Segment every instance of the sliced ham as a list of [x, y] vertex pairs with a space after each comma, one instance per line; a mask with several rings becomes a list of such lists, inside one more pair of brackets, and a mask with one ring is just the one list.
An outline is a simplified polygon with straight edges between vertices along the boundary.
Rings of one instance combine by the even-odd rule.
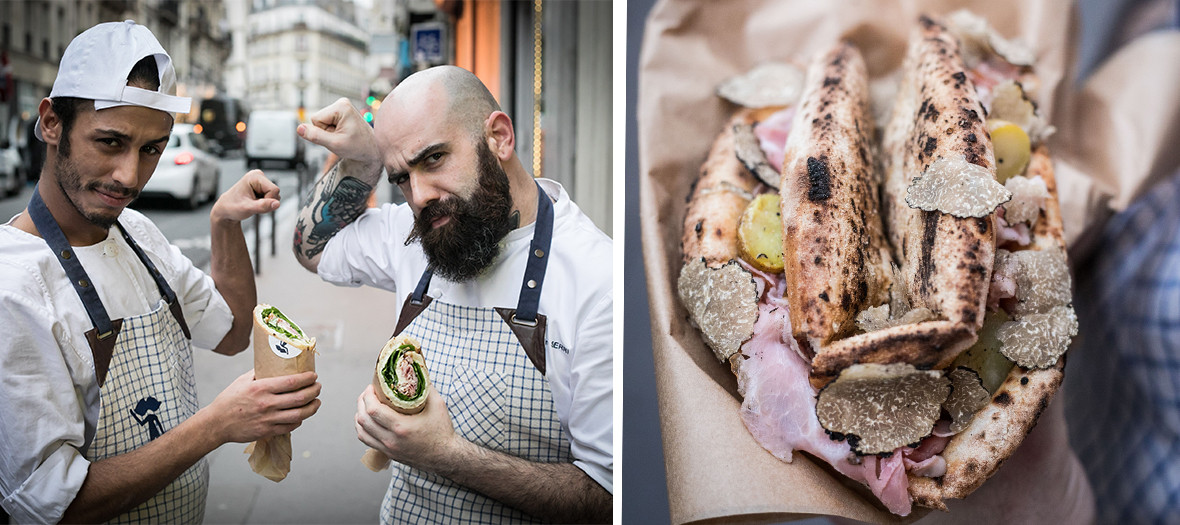
[[996, 214], [997, 245], [1003, 245], [1008, 242], [1014, 242], [1021, 246], [1028, 246], [1031, 242], [1031, 232], [1029, 224], [1024, 222], [1014, 224], [1009, 224], [1005, 218], [1005, 207], [998, 207]]
[[795, 110], [793, 105], [772, 114], [754, 127], [754, 134], [758, 137], [760, 145], [767, 158], [768, 163], [781, 173], [785, 158], [785, 146], [787, 138], [790, 132]]
[[890, 511], [905, 516], [912, 510], [902, 453], [894, 453], [892, 459], [880, 460], [875, 456], [865, 456], [857, 465], [849, 460], [853, 455], [847, 442], [832, 440], [820, 424], [815, 413], [815, 392], [808, 381], [809, 365], [803, 358], [791, 333], [788, 307], [782, 295], [786, 282], [780, 277], [755, 271], [754, 276], [763, 283], [764, 292], [759, 305], [759, 316], [755, 324], [753, 337], [744, 343], [735, 369], [739, 392], [743, 397], [741, 416], [744, 424], [758, 443], [780, 460], [791, 462], [794, 450], [804, 451], [826, 462], [844, 475], [868, 486]]
[[992, 54], [988, 59], [982, 61], [973, 68], [969, 68], [967, 72], [979, 95], [980, 101], [985, 107], [990, 107], [992, 100], [992, 90], [998, 85], [1009, 80], [1020, 80], [1021, 70], [1019, 66], [1015, 66]]

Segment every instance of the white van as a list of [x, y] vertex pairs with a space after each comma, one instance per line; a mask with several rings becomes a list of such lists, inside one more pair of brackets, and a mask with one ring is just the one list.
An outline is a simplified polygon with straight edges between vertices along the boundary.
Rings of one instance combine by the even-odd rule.
[[296, 130], [299, 124], [298, 115], [293, 111], [271, 110], [258, 110], [250, 113], [246, 129], [245, 152], [247, 169], [259, 168], [265, 163], [271, 162], [280, 163], [290, 169], [295, 169], [305, 165], [305, 147], [304, 140], [298, 136]]

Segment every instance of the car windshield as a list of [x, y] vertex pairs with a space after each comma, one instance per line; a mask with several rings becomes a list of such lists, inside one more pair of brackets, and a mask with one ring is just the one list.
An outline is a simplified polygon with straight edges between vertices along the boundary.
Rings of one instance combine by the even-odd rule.
[[177, 133], [173, 133], [170, 137], [166, 148], [175, 148], [181, 146], [181, 140]]

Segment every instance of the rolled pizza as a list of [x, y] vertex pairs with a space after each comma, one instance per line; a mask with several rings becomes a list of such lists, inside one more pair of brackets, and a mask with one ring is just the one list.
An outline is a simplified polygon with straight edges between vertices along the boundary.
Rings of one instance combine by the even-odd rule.
[[[375, 368], [373, 383], [377, 396], [382, 403], [403, 414], [416, 414], [424, 410], [430, 384], [426, 365], [419, 342], [414, 337], [399, 335], [390, 339], [380, 352]], [[361, 460], [372, 471], [380, 471], [388, 467], [389, 458], [375, 450], [369, 449]]]
[[[305, 334], [302, 329], [276, 307], [264, 303], [256, 306], [253, 312], [254, 328], [253, 336], [255, 379], [284, 376], [315, 370], [315, 353], [316, 339]], [[249, 456], [248, 460], [253, 471], [275, 482], [283, 480], [289, 472], [292, 453], [290, 434], [286, 433], [249, 443], [245, 451]]]

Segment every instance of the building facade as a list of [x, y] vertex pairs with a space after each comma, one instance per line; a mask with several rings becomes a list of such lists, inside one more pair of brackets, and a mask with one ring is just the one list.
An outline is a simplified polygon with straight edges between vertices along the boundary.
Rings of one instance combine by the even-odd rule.
[[[230, 22], [234, 47], [227, 65], [227, 92], [229, 96], [248, 100], [253, 109], [301, 110], [302, 118], [344, 96], [359, 105], [366, 94], [369, 79], [365, 69], [369, 35], [356, 25], [354, 5], [346, 1], [257, 0], [247, 6], [243, 25]], [[230, 8], [236, 15], [242, 15], [243, 5], [239, 4]]]

